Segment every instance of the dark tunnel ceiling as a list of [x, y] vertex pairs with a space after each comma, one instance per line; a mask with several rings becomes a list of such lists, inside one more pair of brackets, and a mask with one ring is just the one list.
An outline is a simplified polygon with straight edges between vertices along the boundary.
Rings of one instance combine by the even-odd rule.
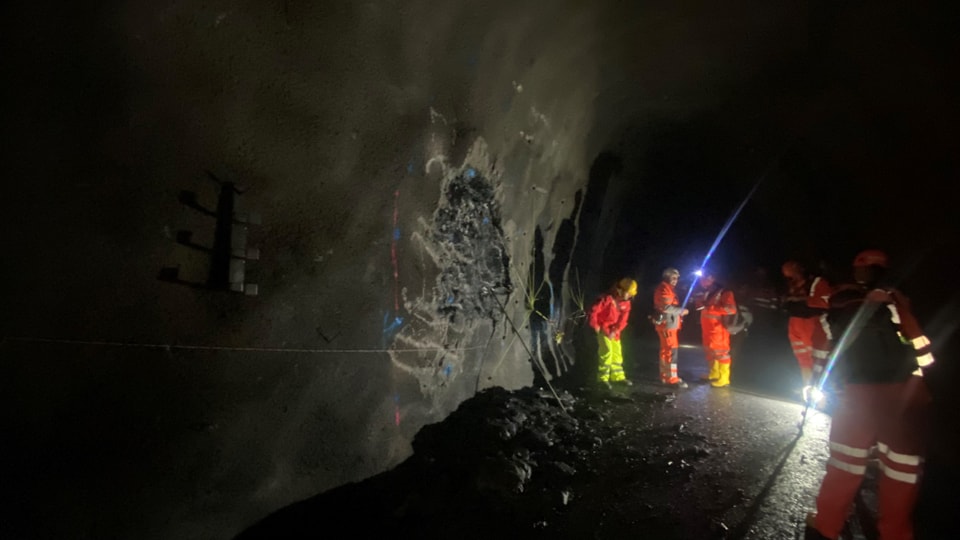
[[762, 185], [734, 226], [714, 263], [732, 274], [741, 274], [756, 265], [775, 267], [786, 257], [798, 257], [814, 264], [819, 258], [841, 267], [847, 265], [851, 253], [866, 246], [882, 246], [901, 258], [924, 257], [933, 252], [956, 260], [957, 234], [951, 214], [957, 199], [958, 142], [951, 127], [959, 117], [955, 94], [960, 85], [956, 69], [950, 69], [958, 52], [949, 21], [957, 19], [955, 7], [919, 11], [911, 9], [839, 7], [820, 4], [821, 14], [811, 9], [809, 48], [774, 58], [755, 77], [732, 84], [714, 109], [687, 115], [654, 115], [623, 129], [617, 148], [623, 159], [623, 175], [633, 188], [622, 198], [625, 208], [611, 252], [611, 275], [632, 271], [654, 257], [653, 267], [702, 256], [733, 209], [766, 171]]

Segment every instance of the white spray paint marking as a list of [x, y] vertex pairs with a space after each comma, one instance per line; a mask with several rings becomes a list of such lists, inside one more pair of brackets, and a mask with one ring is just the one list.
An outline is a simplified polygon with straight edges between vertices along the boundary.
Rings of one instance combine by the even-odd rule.
[[535, 106], [531, 106], [531, 114], [534, 119], [534, 123], [541, 122], [545, 127], [549, 128], [549, 121], [546, 115], [538, 111], [538, 110]]
[[439, 119], [444, 125], [449, 125], [445, 117], [431, 106], [429, 110], [430, 114], [430, 119], [432, 124], [436, 124]]
[[442, 173], [447, 167], [447, 160], [446, 156], [441, 155], [430, 158], [426, 163], [425, 168], [425, 173], [429, 174], [433, 165], [436, 164], [440, 165], [441, 171]]
[[[441, 304], [437, 288], [428, 288], [424, 280], [419, 298], [407, 298], [408, 291], [404, 289], [404, 306], [409, 312], [408, 323], [397, 334], [388, 352], [392, 363], [397, 369], [415, 377], [424, 396], [436, 400], [451, 387], [445, 381], [452, 380], [464, 372], [463, 365], [466, 359], [461, 345], [476, 342], [479, 322], [455, 323], [436, 308]], [[478, 175], [494, 183], [497, 176], [484, 139], [478, 138], [473, 144], [460, 167], [452, 167], [443, 153], [443, 145], [439, 139], [432, 137], [429, 145], [425, 168], [428, 173], [437, 166], [442, 174], [439, 205], [445, 204], [447, 186], [457, 178], [465, 174]], [[453, 260], [466, 264], [472, 262], [471, 255], [459, 252], [456, 247], [434, 240], [431, 231], [435, 225], [432, 219], [421, 215], [417, 221], [418, 229], [410, 234], [410, 242], [417, 246], [426, 266], [441, 269]], [[410, 344], [431, 344], [433, 350], [420, 354], [399, 354], [398, 349], [409, 349]]]
[[430, 174], [433, 164], [439, 164], [441, 168], [441, 173], [445, 174], [447, 169], [447, 156], [445, 155], [446, 145], [435, 133], [431, 135], [426, 148], [427, 157], [424, 168], [425, 174]]

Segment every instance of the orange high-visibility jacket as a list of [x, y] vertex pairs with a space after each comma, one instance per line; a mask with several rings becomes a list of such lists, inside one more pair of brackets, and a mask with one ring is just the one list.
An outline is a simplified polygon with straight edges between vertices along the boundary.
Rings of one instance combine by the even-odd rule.
[[[832, 290], [830, 284], [824, 279], [820, 277], [815, 277], [812, 281], [805, 279], [795, 284], [791, 285], [789, 290], [790, 296], [797, 297], [806, 297], [806, 307], [811, 308], [808, 312], [810, 317], [816, 317], [825, 312], [829, 307], [829, 300]], [[806, 316], [799, 313], [793, 316]]]
[[723, 316], [736, 314], [737, 310], [736, 303], [732, 291], [725, 289], [716, 291], [712, 291], [707, 294], [703, 302], [704, 308], [701, 313], [701, 325], [704, 331], [704, 337], [709, 336], [709, 341], [703, 344], [709, 349], [730, 349], [730, 335], [723, 324]]
[[654, 308], [659, 312], [665, 315], [664, 321], [658, 327], [670, 330], [679, 329], [681, 325], [680, 313], [682, 312], [681, 306], [673, 286], [666, 282], [661, 282], [654, 291]]

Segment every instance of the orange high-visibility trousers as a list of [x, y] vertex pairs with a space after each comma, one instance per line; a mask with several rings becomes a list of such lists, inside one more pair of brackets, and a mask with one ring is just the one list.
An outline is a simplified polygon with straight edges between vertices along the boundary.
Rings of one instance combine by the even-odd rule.
[[721, 364], [729, 364], [731, 360], [730, 334], [723, 325], [718, 316], [710, 316], [705, 313], [701, 320], [703, 344], [708, 365], [713, 362], [717, 362]]
[[871, 449], [876, 446], [880, 466], [878, 531], [883, 540], [913, 540], [912, 512], [917, 497], [929, 417], [930, 396], [921, 377], [913, 376], [907, 382], [876, 384], [850, 384], [846, 386], [841, 403], [833, 416], [830, 434], [830, 455], [825, 476], [818, 495], [815, 528], [827, 538], [838, 538], [865, 473]]
[[659, 362], [661, 382], [669, 384], [676, 383], [678, 379], [677, 368], [677, 361], [679, 344], [678, 337], [678, 329], [667, 329], [665, 325], [658, 325], [656, 328], [660, 343], [660, 349]]
[[819, 318], [801, 317], [790, 317], [788, 323], [788, 335], [794, 355], [796, 358], [801, 369], [812, 369], [814, 364], [814, 357], [813, 338], [815, 330], [820, 324]]

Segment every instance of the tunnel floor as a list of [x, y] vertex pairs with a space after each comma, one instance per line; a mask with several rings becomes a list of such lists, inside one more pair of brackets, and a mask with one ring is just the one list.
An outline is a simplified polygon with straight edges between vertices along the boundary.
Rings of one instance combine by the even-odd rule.
[[[241, 534], [238, 538], [312, 538], [331, 530], [348, 530], [355, 535], [387, 535], [399, 538], [656, 538], [661, 539], [720, 538], [803, 539], [803, 518], [812, 505], [826, 465], [829, 415], [818, 410], [809, 415], [802, 434], [798, 427], [802, 409], [784, 384], [752, 386], [747, 371], [761, 372], [757, 363], [767, 361], [753, 354], [743, 354], [741, 385], [718, 390], [700, 383], [676, 391], [657, 384], [655, 366], [637, 363], [627, 369], [636, 384], [611, 390], [587, 387], [552, 392], [546, 388], [517, 390], [487, 389], [468, 401], [443, 422], [422, 428], [414, 442], [414, 455], [399, 467], [359, 483], [346, 485], [280, 510]], [[873, 538], [874, 483], [869, 473], [844, 538]], [[948, 487], [943, 494], [922, 496], [918, 516], [929, 516], [956, 494]], [[918, 538], [950, 538], [941, 519], [918, 523]], [[700, 372], [699, 351], [686, 350], [681, 355], [681, 373], [692, 379]], [[945, 490], [943, 481], [934, 483], [932, 489]]]
[[415, 456], [392, 471], [358, 484], [342, 487], [279, 512], [240, 538], [309, 537], [337, 522], [358, 525], [370, 534], [391, 534], [406, 538], [485, 538], [503, 536], [534, 538], [627, 538], [641, 533], [648, 538], [794, 538], [815, 494], [827, 455], [825, 444], [828, 422], [822, 414], [812, 415], [803, 437], [798, 436], [799, 405], [700, 384], [675, 393], [647, 383], [609, 392], [586, 389], [577, 397], [566, 391], [560, 397], [567, 410], [565, 414], [549, 391], [487, 391], [470, 400], [448, 419], [421, 431], [414, 443]]

